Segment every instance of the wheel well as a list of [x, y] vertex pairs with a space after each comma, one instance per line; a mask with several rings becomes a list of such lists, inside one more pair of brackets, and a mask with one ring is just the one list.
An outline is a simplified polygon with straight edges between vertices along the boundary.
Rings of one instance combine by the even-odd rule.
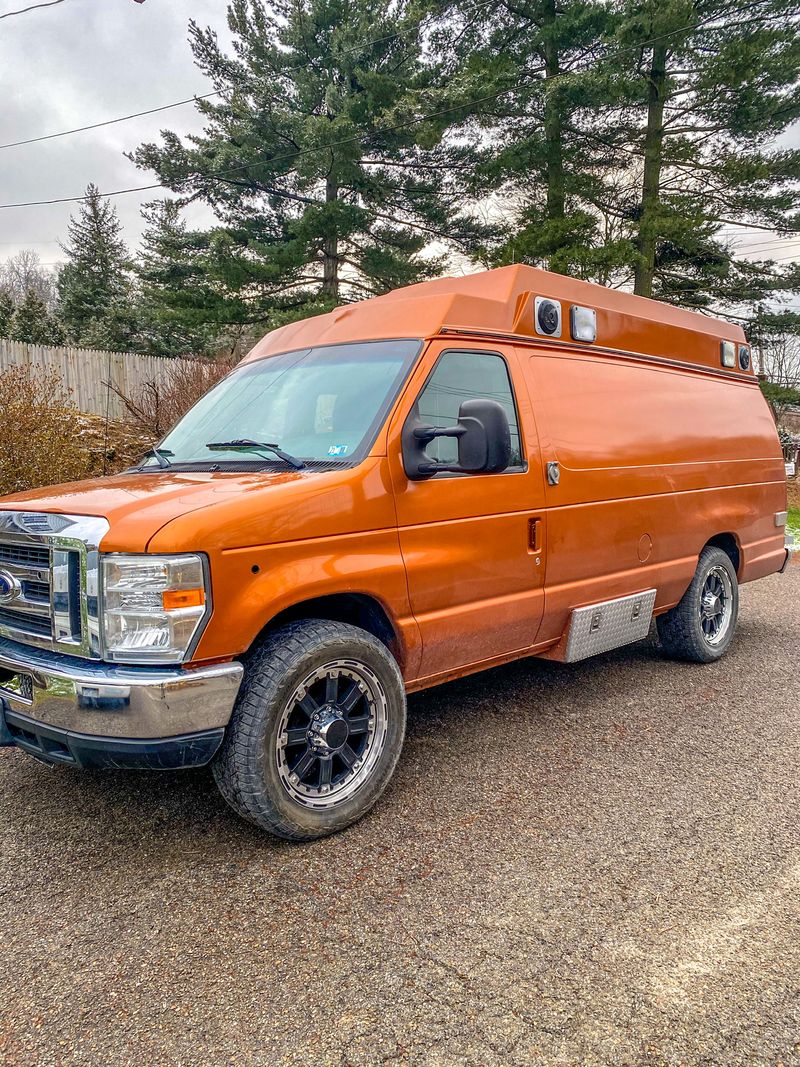
[[739, 576], [741, 557], [738, 542], [735, 536], [730, 533], [721, 533], [709, 539], [704, 547], [713, 546], [718, 547], [729, 556], [736, 572]]
[[349, 623], [369, 632], [384, 644], [398, 662], [402, 664], [402, 646], [391, 620], [383, 607], [376, 599], [364, 594], [349, 593], [325, 596], [304, 601], [285, 609], [272, 618], [263, 629], [253, 645], [257, 644], [266, 633], [272, 631], [289, 622], [305, 619], [321, 619]]

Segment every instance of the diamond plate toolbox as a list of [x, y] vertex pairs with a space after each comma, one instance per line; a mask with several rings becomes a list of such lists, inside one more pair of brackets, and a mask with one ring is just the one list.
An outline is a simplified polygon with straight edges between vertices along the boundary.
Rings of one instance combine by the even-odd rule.
[[638, 593], [577, 609], [572, 612], [566, 645], [565, 662], [574, 662], [644, 638], [649, 631], [656, 594], [655, 588]]

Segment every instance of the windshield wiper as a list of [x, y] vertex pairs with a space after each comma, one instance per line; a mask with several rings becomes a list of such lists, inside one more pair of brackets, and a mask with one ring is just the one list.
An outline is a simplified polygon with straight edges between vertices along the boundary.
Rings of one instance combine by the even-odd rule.
[[[149, 456], [154, 457], [157, 461], [159, 469], [166, 469], [170, 467], [172, 463], [165, 457], [175, 455], [171, 450], [162, 450], [154, 446], [146, 450], [142, 458], [143, 460]], [[141, 465], [135, 469], [139, 470], [144, 469]]]
[[270, 452], [289, 465], [298, 470], [305, 469], [306, 465], [304, 461], [284, 451], [275, 443], [259, 442], [248, 439], [237, 439], [232, 441], [222, 442], [213, 442], [206, 445], [209, 450], [216, 451], [230, 451], [248, 453], [265, 451]]

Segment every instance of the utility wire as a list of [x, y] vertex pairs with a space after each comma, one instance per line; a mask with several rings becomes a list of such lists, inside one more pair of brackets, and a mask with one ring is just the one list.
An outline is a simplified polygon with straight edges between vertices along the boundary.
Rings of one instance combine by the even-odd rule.
[[[307, 155], [340, 147], [361, 140], [368, 141], [386, 133], [395, 132], [453, 113], [467, 110], [479, 104], [498, 99], [528, 85], [536, 75], [546, 72], [546, 65], [532, 69], [527, 80], [519, 82], [502, 90], [488, 94], [424, 115], [398, 123], [381, 127], [363, 137], [356, 135], [279, 156], [257, 157], [253, 160], [228, 169], [219, 175], [200, 173], [195, 177], [212, 181], [224, 181], [229, 175], [249, 169], [261, 161], [271, 163], [297, 159]], [[716, 15], [696, 23], [690, 23], [637, 43], [612, 50], [603, 57], [607, 61], [630, 51], [635, 51], [689, 30], [694, 30], [714, 20]], [[90, 198], [86, 194], [78, 196], [53, 198], [48, 200], [0, 204], [0, 210], [70, 203], [85, 202]], [[172, 188], [165, 183], [159, 182], [146, 185], [122, 189], [98, 194], [105, 199], [130, 193]], [[271, 189], [268, 194], [279, 198], [296, 199], [294, 195]], [[761, 6], [765, 0], [757, 0], [739, 9], [738, 13]], [[572, 71], [562, 71], [549, 80], [569, 76]], [[730, 25], [740, 25], [742, 20], [738, 19], [736, 23], [724, 24], [718, 28], [723, 29]]]
[[[63, 131], [0, 145], [0, 151], [72, 135], [158, 113], [201, 100], [221, 95], [226, 90], [222, 89], [177, 101], [146, 110]], [[362, 50], [389, 40], [402, 37], [402, 30], [341, 49], [329, 49], [317, 58], [323, 60], [331, 57], [335, 54], [339, 55]], [[485, 7], [496, 5], [496, 0], [480, 0], [482, 1], [465, 9], [463, 14], [470, 14]], [[297, 64], [297, 69], [307, 64]], [[64, 0], [55, 0], [59, 3]]]
[[8, 149], [72, 135], [78, 133], [88, 131], [165, 111], [173, 108], [216, 96], [221, 94], [224, 90], [219, 90], [209, 93], [195, 96], [147, 110], [59, 132], [0, 145], [0, 150]]
[[[91, 198], [87, 194], [82, 196], [59, 198], [48, 200], [0, 205], [0, 210], [38, 206], [44, 206], [63, 203], [84, 202]], [[107, 199], [129, 193], [166, 188], [161, 182], [149, 185], [127, 188], [99, 194], [100, 198]]]
[[750, 229], [754, 229], [769, 232], [783, 234], [800, 233], [800, 229], [787, 229], [776, 227], [772, 227], [756, 223], [747, 223], [734, 221], [726, 219], [718, 219], [717, 221], [721, 222], [728, 226], [742, 227]]
[[54, 6], [64, 2], [64, 0], [49, 0], [49, 2], [45, 2], [34, 4], [22, 9], [5, 13], [0, 15], [0, 19], [4, 19], [10, 17], [23, 14], [36, 9]]

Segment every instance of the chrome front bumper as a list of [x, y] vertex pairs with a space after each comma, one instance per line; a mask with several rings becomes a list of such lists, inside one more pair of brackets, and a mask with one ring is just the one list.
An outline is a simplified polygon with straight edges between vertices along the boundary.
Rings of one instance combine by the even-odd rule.
[[56, 730], [112, 739], [163, 739], [222, 728], [228, 724], [244, 671], [240, 663], [232, 662], [196, 668], [129, 667], [86, 661], [0, 639], [0, 697], [7, 710]]

